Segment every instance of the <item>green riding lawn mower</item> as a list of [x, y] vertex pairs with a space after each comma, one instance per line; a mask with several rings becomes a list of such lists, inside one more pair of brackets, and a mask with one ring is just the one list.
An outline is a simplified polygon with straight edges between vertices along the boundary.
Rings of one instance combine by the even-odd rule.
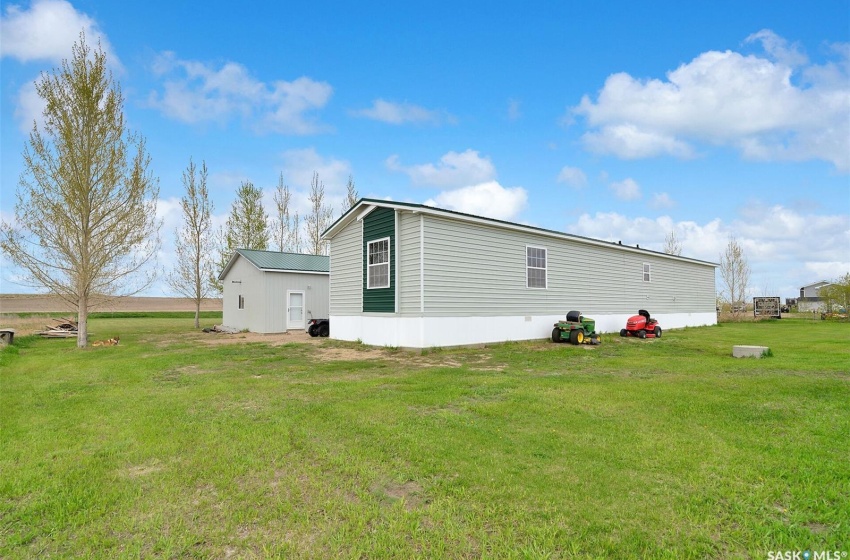
[[579, 311], [570, 311], [566, 317], [566, 321], [560, 321], [554, 324], [554, 328], [552, 332], [552, 341], [557, 343], [562, 342], [569, 342], [573, 344], [586, 344], [597, 345], [601, 343], [601, 336], [595, 332], [595, 320], [587, 317], [583, 317]]

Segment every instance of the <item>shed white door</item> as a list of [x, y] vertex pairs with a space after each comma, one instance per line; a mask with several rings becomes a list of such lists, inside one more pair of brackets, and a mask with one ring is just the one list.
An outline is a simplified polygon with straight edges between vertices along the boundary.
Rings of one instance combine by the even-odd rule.
[[305, 321], [304, 304], [304, 291], [287, 291], [287, 329], [304, 329], [306, 325]]

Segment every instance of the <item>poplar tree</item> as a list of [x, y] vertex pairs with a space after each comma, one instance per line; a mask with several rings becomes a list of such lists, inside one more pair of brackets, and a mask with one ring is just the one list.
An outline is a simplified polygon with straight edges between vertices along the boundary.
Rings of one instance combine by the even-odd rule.
[[292, 241], [292, 227], [289, 207], [291, 198], [291, 193], [288, 186], [284, 182], [282, 172], [273, 196], [276, 212], [276, 216], [273, 221], [272, 232], [272, 238], [279, 251], [283, 252], [291, 249]]
[[313, 178], [311, 182], [311, 189], [309, 197], [310, 205], [310, 212], [305, 219], [310, 253], [316, 255], [322, 255], [327, 254], [327, 243], [321, 240], [321, 235], [330, 224], [333, 216], [331, 208], [327, 207], [324, 202], [324, 185], [319, 179], [318, 173], [314, 172]]
[[262, 203], [262, 190], [249, 181], [244, 181], [238, 189], [225, 225], [219, 236], [219, 264], [218, 269], [211, 278], [211, 284], [220, 292], [223, 288], [217, 277], [224, 268], [236, 249], [268, 250], [270, 235], [268, 224], [268, 217]]
[[23, 152], [24, 168], [19, 184], [14, 222], [0, 224], [0, 246], [14, 264], [23, 269], [31, 285], [44, 288], [60, 297], [77, 310], [78, 348], [87, 346], [87, 322], [89, 310], [105, 296], [133, 295], [151, 284], [155, 272], [145, 273], [145, 264], [155, 258], [159, 245], [159, 221], [156, 217], [158, 182], [149, 171], [150, 160], [143, 137], [128, 130], [125, 126], [121, 88], [108, 70], [106, 56], [100, 45], [92, 51], [82, 35], [72, 48], [72, 56], [49, 74], [43, 72], [34, 86], [45, 103], [43, 128], [34, 123]]
[[343, 201], [341, 209], [341, 214], [344, 214], [346, 212], [356, 204], [359, 198], [358, 192], [356, 191], [353, 176], [349, 175], [347, 186], [347, 191], [345, 199]]
[[665, 243], [663, 251], [664, 253], [672, 255], [681, 256], [682, 252], [682, 245], [681, 241], [678, 237], [675, 229], [665, 236]]
[[719, 271], [725, 287], [721, 297], [731, 306], [732, 317], [737, 320], [746, 309], [746, 298], [749, 285], [750, 273], [750, 268], [742, 247], [734, 237], [730, 237], [726, 248], [720, 259]]
[[212, 294], [209, 280], [213, 274], [213, 249], [214, 243], [211, 219], [214, 204], [210, 201], [207, 185], [208, 169], [203, 161], [199, 171], [191, 159], [187, 168], [183, 173], [182, 180], [186, 192], [180, 201], [184, 223], [175, 230], [175, 247], [177, 262], [167, 278], [168, 283], [174, 290], [192, 301], [195, 306], [195, 329], [200, 327], [199, 317], [202, 300]]

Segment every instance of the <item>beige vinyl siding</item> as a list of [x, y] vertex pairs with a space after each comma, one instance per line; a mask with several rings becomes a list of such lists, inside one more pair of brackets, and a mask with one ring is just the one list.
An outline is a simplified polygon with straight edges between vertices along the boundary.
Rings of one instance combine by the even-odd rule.
[[[478, 224], [473, 224], [432, 216], [425, 216], [425, 261], [426, 315], [523, 315], [565, 313], [571, 309], [613, 313], [634, 312], [645, 307], [655, 314], [680, 311], [695, 312], [714, 312], [714, 268], [649, 253], [631, 253], [617, 246], [607, 246]], [[526, 249], [528, 245], [547, 249], [547, 289], [526, 288]], [[651, 263], [652, 282], [643, 282], [643, 263]]]
[[330, 241], [330, 315], [349, 315], [361, 313], [362, 309], [363, 266], [362, 261], [362, 222], [355, 220]]
[[[224, 310], [223, 323], [227, 326], [239, 329], [248, 329], [254, 332], [265, 332], [264, 325], [265, 306], [263, 284], [263, 273], [244, 258], [238, 255], [227, 275], [223, 280], [223, 288]], [[244, 296], [245, 305], [243, 309], [238, 309], [238, 295]]]
[[304, 293], [304, 311], [305, 323], [312, 318], [328, 318], [329, 276], [325, 275], [287, 272], [265, 272], [266, 277], [265, 286], [265, 307], [266, 313], [264, 329], [255, 332], [284, 332], [287, 328], [287, 316], [288, 310], [287, 291], [300, 291]]
[[420, 313], [420, 223], [422, 219], [421, 215], [417, 213], [401, 212], [399, 216], [399, 232], [398, 253], [399, 263], [397, 277], [399, 284], [399, 313]]

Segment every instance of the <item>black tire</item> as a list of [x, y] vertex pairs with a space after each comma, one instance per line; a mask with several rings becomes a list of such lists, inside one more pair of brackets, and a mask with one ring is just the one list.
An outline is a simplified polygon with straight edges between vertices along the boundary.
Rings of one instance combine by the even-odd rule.
[[657, 338], [661, 338], [662, 334], [662, 330], [660, 327], [656, 326], [654, 330], [654, 336]]
[[316, 325], [311, 325], [308, 330], [308, 334], [312, 337], [316, 337], [318, 336], [317, 327]]
[[329, 326], [328, 324], [324, 324], [319, 326], [317, 330], [319, 338], [320, 337], [328, 337], [329, 335]]
[[555, 327], [552, 332], [551, 338], [553, 343], [558, 343], [562, 342], [561, 335], [561, 330], [557, 327]]
[[628, 335], [628, 331], [625, 329], [621, 329], [620, 332], [620, 336], [623, 337], [627, 337]]
[[580, 329], [575, 329], [570, 332], [570, 344], [578, 345], [582, 343], [585, 337], [584, 332]]
[[638, 331], [638, 337], [641, 339], [645, 339], [646, 337], [646, 331], [642, 329]]

